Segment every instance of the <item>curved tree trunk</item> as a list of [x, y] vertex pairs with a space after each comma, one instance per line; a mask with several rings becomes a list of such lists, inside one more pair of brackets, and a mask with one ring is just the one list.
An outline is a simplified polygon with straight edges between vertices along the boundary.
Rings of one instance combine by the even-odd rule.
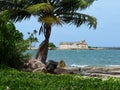
[[46, 61], [48, 53], [48, 48], [49, 40], [51, 32], [51, 26], [45, 26], [45, 30], [46, 29], [44, 33], [45, 37], [45, 39], [40, 45], [37, 53], [36, 54], [35, 58], [38, 59], [39, 58], [45, 65], [46, 63]]

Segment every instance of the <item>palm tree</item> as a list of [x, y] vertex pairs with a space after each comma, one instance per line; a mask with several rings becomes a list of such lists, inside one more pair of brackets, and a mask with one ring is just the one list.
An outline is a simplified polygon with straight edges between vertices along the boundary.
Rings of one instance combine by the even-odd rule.
[[82, 10], [84, 10], [94, 2], [96, 0], [0, 0], [0, 11], [8, 10], [8, 11], [10, 14], [10, 19], [16, 22], [16, 21], [20, 21], [31, 17], [32, 15], [34, 16], [38, 16], [38, 20], [41, 24], [39, 32], [39, 34], [42, 33], [44, 34], [45, 40], [41, 43], [35, 58], [37, 59], [39, 58], [44, 64], [46, 61], [48, 50], [48, 46], [49, 40], [51, 33], [52, 26], [56, 24], [59, 25], [61, 25], [65, 23], [68, 24], [73, 24], [77, 26], [78, 27], [82, 25], [83, 24], [87, 24], [91, 29], [91, 27], [96, 28], [96, 25], [97, 23], [95, 18], [91, 16], [81, 13], [79, 12]]
[[37, 34], [37, 30], [33, 30], [34, 38], [34, 48], [36, 44], [36, 42], [38, 42], [38, 39], [36, 35]]
[[36, 37], [37, 31], [38, 30], [33, 30], [34, 37]]
[[[32, 33], [28, 32], [29, 38], [28, 36], [27, 41], [29, 41], [29, 46], [31, 50], [31, 47], [36, 47], [35, 46], [35, 45], [38, 41], [39, 43], [37, 36], [36, 38], [37, 31], [35, 29]], [[35, 44], [32, 46], [33, 42]]]
[[30, 35], [30, 32], [28, 32], [28, 35]]

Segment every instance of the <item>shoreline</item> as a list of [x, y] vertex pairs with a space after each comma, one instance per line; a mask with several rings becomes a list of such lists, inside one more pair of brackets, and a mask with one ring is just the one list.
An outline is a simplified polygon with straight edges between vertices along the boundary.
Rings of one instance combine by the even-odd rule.
[[[94, 48], [82, 49], [62, 49], [58, 48], [50, 49], [48, 50], [120, 50], [120, 47], [97, 47], [99, 48]], [[38, 50], [39, 47], [28, 47], [28, 50]]]
[[23, 68], [23, 71], [30, 72], [42, 72], [42, 71], [46, 73], [55, 74], [75, 74], [83, 76], [87, 76], [100, 77], [119, 77], [120, 79], [120, 66], [94, 66], [78, 67], [70, 67], [66, 65], [64, 61], [57, 62], [53, 61], [52, 60], [48, 62], [45, 64], [44, 65], [41, 61], [34, 59], [35, 60], [31, 60], [27, 63], [23, 65], [25, 65], [24, 67], [26, 68]]
[[[87, 66], [89, 67], [84, 67], [80, 68], [76, 67], [65, 67], [64, 66], [63, 71], [60, 72], [63, 74], [67, 74], [65, 73], [74, 74], [78, 74], [83, 76], [87, 76], [100, 77], [116, 77], [120, 78], [120, 66]], [[59, 70], [59, 69], [55, 71], [59, 72], [61, 70]]]

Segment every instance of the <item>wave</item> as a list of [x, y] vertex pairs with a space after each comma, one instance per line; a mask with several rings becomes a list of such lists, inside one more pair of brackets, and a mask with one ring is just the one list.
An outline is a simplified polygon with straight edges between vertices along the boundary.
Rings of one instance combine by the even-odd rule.
[[104, 66], [111, 67], [120, 67], [120, 65], [106, 65]]
[[81, 68], [89, 66], [87, 65], [79, 65], [73, 64], [69, 66], [74, 67], [80, 67]]
[[[90, 66], [95, 66], [93, 65], [81, 65], [73, 64], [69, 66], [74, 67], [82, 68]], [[103, 66], [99, 65], [97, 66], [100, 67], [120, 67], [120, 65], [101, 65]]]

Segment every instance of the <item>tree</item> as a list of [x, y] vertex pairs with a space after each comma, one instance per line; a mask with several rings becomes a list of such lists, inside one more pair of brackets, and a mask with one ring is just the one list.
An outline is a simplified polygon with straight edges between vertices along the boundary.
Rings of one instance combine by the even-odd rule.
[[37, 30], [34, 30], [33, 33], [35, 36], [36, 38]]
[[15, 21], [20, 21], [24, 19], [30, 18], [31, 15], [35, 16], [39, 16], [38, 21], [41, 22], [41, 26], [39, 31], [39, 35], [42, 32], [44, 34], [45, 40], [41, 43], [35, 58], [37, 59], [40, 58], [40, 59], [44, 64], [46, 61], [48, 50], [48, 46], [49, 40], [51, 33], [52, 26], [56, 24], [59, 25], [61, 25], [65, 23], [68, 24], [73, 24], [77, 26], [78, 27], [82, 25], [83, 24], [87, 24], [91, 29], [91, 27], [96, 28], [96, 25], [97, 23], [95, 18], [91, 16], [81, 13], [79, 12], [82, 10], [84, 10], [94, 2], [96, 0], [1, 0], [0, 3], [0, 11], [6, 10], [7, 9], [10, 13], [10, 18]]
[[50, 49], [55, 49], [56, 47], [54, 43], [53, 42], [49, 42], [48, 47]]
[[34, 41], [34, 43], [33, 47], [35, 47], [36, 42], [38, 42], [38, 38], [36, 37], [37, 31], [38, 30], [34, 30], [32, 33], [28, 32], [29, 37], [27, 39], [29, 42], [29, 44], [30, 50]]
[[20, 69], [22, 68], [25, 61], [29, 58], [27, 54], [23, 54], [27, 49], [28, 45], [24, 39], [23, 41], [23, 34], [17, 30], [16, 29], [13, 23], [9, 21], [8, 17], [8, 13], [6, 12], [2, 13], [0, 15], [0, 64], [3, 64], [13, 68]]

